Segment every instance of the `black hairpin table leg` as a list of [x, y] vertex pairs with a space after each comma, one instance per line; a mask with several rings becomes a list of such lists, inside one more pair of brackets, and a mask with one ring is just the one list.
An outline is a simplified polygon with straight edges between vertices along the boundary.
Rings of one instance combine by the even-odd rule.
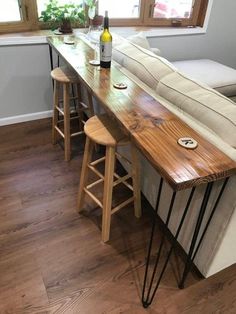
[[[50, 64], [51, 72], [53, 69], [53, 57], [52, 48], [49, 44], [49, 50]], [[52, 84], [54, 90], [54, 81], [52, 78]]]
[[209, 183], [208, 183], [202, 203], [195, 228], [191, 243], [186, 262], [184, 271], [182, 277], [182, 278], [179, 284], [179, 288], [184, 288], [184, 283], [193, 263], [194, 260], [202, 242], [208, 228], [212, 219], [218, 204], [224, 191], [226, 186], [229, 179], [230, 178], [226, 178], [222, 186], [218, 196], [211, 212], [207, 222], [205, 226], [197, 246], [196, 245], [197, 240], [201, 226], [202, 222], [206, 209], [210, 195], [213, 186], [213, 182]]
[[[147, 256], [143, 287], [142, 296], [142, 305], [146, 308], [151, 304], [153, 300], [160, 283], [165, 271], [174, 248], [177, 243], [178, 237], [181, 231], [193, 197], [195, 190], [194, 186], [191, 191], [178, 227], [174, 237], [174, 240], [170, 248], [165, 260], [159, 276], [154, 282], [155, 277], [163, 246], [164, 242], [164, 234], [157, 252], [154, 266], [152, 271], [149, 271], [150, 263], [150, 259], [152, 250], [154, 233], [156, 224], [156, 220], [154, 217], [153, 221]], [[203, 219], [211, 192], [212, 191], [213, 183], [208, 183], [202, 202], [191, 243], [190, 248], [185, 266], [184, 272], [180, 284], [183, 286], [188, 273], [192, 265], [194, 259], [201, 244], [208, 227], [228, 181], [228, 177], [224, 182], [221, 189], [207, 222], [199, 241], [195, 251], [194, 251]], [[169, 223], [176, 195], [176, 192], [173, 192], [167, 216], [165, 223], [165, 226], [168, 228]], [[157, 214], [159, 206], [162, 190], [163, 183], [163, 179], [161, 177], [157, 198], [155, 213]], [[149, 272], [151, 277], [148, 287], [147, 286], [147, 281]]]

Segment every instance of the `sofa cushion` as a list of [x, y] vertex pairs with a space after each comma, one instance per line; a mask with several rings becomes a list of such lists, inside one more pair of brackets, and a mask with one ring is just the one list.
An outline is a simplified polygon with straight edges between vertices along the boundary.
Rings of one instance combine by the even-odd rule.
[[226, 142], [233, 147], [236, 148], [236, 104], [216, 91], [196, 81], [189, 79], [179, 72], [175, 72], [168, 75], [161, 79], [161, 80], [157, 87], [157, 93], [185, 112], [189, 114], [212, 130], [214, 132]]
[[236, 70], [234, 69], [214, 61], [206, 59], [201, 59], [199, 60], [193, 60], [177, 61], [173, 63], [179, 70], [190, 77], [194, 79], [200, 80], [202, 82], [215, 89], [224, 95], [229, 97], [236, 95]]
[[172, 73], [177, 70], [174, 66], [165, 59], [156, 55], [150, 51], [143, 48], [127, 41], [124, 41], [122, 44], [118, 45], [113, 48], [113, 59], [128, 70], [139, 78], [151, 88], [155, 89], [160, 79], [168, 74]]
[[134, 35], [132, 35], [126, 38], [128, 41], [148, 50], [150, 50], [150, 46], [148, 41], [146, 37], [143, 32], [140, 32]]
[[157, 55], [161, 55], [161, 53], [159, 49], [157, 48], [151, 48], [149, 43], [144, 33], [142, 32], [140, 32], [136, 34], [128, 37], [126, 39], [130, 42], [135, 44], [141, 47], [151, 51]]

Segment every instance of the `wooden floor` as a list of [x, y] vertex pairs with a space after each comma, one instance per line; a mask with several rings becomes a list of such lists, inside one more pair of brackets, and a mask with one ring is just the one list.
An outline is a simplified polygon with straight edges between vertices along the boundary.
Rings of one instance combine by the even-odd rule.
[[[146, 211], [140, 220], [134, 218], [132, 206], [121, 211], [112, 217], [112, 229], [109, 244], [101, 244], [101, 211], [89, 202], [84, 215], [78, 215], [76, 211], [76, 199], [84, 145], [84, 138], [76, 142], [71, 162], [67, 163], [63, 160], [64, 153], [59, 145], [51, 146], [51, 128], [50, 121], [47, 119], [0, 128], [0, 313], [80, 313], [84, 314], [153, 313], [221, 313], [236, 313], [236, 267], [232, 267], [210, 280], [199, 281], [196, 275], [190, 274], [186, 289], [179, 291], [176, 281], [182, 264], [175, 255], [166, 273], [153, 303], [149, 309], [142, 309], [140, 298], [144, 269], [144, 265], [150, 228], [150, 218]], [[117, 199], [122, 198], [124, 191], [119, 189]]]

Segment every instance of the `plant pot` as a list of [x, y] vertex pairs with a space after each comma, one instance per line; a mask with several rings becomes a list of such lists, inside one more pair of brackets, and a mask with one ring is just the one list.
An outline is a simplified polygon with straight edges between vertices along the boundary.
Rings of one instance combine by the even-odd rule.
[[101, 15], [95, 15], [93, 19], [91, 20], [90, 21], [90, 25], [95, 26], [101, 27], [103, 23], [103, 16]]
[[65, 34], [70, 33], [72, 33], [71, 21], [69, 20], [63, 20], [61, 25], [59, 29], [59, 31]]

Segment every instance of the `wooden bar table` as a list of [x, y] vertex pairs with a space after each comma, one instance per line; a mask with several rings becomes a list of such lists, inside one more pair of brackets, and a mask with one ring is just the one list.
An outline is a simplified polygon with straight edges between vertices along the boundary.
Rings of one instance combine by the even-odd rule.
[[[95, 57], [94, 50], [82, 39], [74, 37], [74, 45], [65, 44], [63, 36], [48, 37], [50, 52], [53, 48], [58, 55], [64, 59], [68, 65], [76, 71], [80, 80], [91, 92], [103, 107], [110, 117], [130, 139], [155, 168], [161, 177], [157, 198], [155, 213], [157, 214], [162, 191], [163, 179], [167, 182], [173, 190], [165, 223], [167, 229], [169, 223], [177, 192], [186, 189], [191, 189], [186, 205], [172, 244], [158, 278], [156, 274], [159, 258], [161, 254], [164, 240], [163, 236], [154, 264], [154, 268], [150, 270], [150, 259], [156, 222], [156, 218], [153, 220], [144, 279], [142, 299], [143, 306], [147, 307], [151, 304], [166, 268], [170, 257], [184, 223], [185, 218], [190, 207], [195, 190], [198, 185], [205, 184], [206, 188], [202, 200], [193, 234], [182, 277], [178, 287], [183, 287], [187, 275], [204, 237], [230, 176], [236, 174], [236, 162], [232, 160], [220, 150], [210, 143], [137, 85], [119, 70], [119, 65], [113, 63], [110, 69], [101, 69], [88, 63]], [[214, 182], [218, 180], [224, 180], [218, 196], [215, 201], [206, 224], [202, 227], [202, 223]], [[176, 141], [182, 137], [190, 137], [198, 142], [197, 148], [192, 150], [181, 147]], [[127, 84], [127, 89], [122, 90], [116, 89], [113, 85], [119, 83]], [[150, 273], [151, 277], [147, 286], [147, 278]], [[203, 231], [199, 236], [201, 226]]]

